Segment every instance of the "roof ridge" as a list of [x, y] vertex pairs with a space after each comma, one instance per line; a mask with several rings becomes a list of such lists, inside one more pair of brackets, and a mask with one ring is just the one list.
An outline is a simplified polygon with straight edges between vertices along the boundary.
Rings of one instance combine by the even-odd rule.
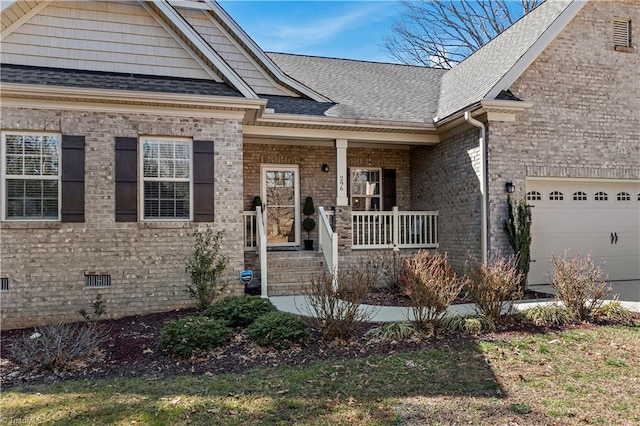
[[389, 65], [401, 67], [415, 68], [418, 69], [440, 70], [447, 71], [446, 69], [438, 67], [430, 67], [418, 65], [402, 64], [398, 63], [377, 61], [356, 59], [322, 56], [318, 55], [302, 54], [283, 52], [264, 52], [270, 55], [272, 54], [277, 55], [281, 55], [301, 57], [305, 57], [319, 59], [324, 59], [340, 61], [372, 64], [383, 65]]

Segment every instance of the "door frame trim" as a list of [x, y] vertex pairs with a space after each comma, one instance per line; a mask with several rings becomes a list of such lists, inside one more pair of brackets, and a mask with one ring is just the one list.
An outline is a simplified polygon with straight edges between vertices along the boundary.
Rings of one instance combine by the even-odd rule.
[[300, 246], [301, 237], [300, 208], [300, 168], [298, 164], [260, 164], [260, 173], [261, 197], [265, 205], [264, 209], [265, 213], [265, 227], [268, 226], [267, 222], [268, 218], [267, 211], [269, 207], [266, 192], [266, 180], [265, 171], [294, 171], [294, 220], [295, 242], [277, 243], [267, 243], [267, 247], [296, 247]]

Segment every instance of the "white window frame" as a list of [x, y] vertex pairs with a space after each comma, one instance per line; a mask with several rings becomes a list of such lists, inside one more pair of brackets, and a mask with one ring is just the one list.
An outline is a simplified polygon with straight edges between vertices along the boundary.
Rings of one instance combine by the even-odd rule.
[[[62, 133], [50, 132], [14, 131], [8, 130], [1, 132], [2, 147], [0, 150], [0, 173], [1, 177], [0, 188], [1, 197], [0, 204], [0, 220], [5, 221], [28, 222], [61, 222], [62, 196]], [[58, 156], [58, 172], [57, 176], [51, 175], [7, 175], [6, 170], [6, 151], [7, 147], [6, 138], [7, 135], [12, 135], [47, 136], [57, 136], [59, 140], [57, 152]], [[28, 180], [57, 180], [58, 184], [58, 192], [57, 197], [58, 205], [57, 218], [30, 217], [14, 218], [7, 218], [7, 211], [8, 208], [6, 183], [7, 179]]]
[[[194, 160], [193, 147], [193, 138], [173, 137], [140, 136], [138, 141], [139, 177], [138, 181], [139, 187], [139, 200], [138, 206], [139, 212], [138, 216], [142, 222], [178, 222], [193, 221], [193, 164]], [[155, 218], [145, 218], [145, 198], [144, 185], [146, 181], [155, 182], [186, 182], [186, 178], [146, 178], [144, 175], [144, 141], [168, 142], [176, 142], [180, 144], [188, 144], [190, 156], [189, 161], [189, 217], [181, 218], [165, 218], [161, 217]]]
[[[383, 204], [383, 185], [382, 178], [383, 180], [382, 168], [370, 167], [350, 167], [349, 177], [350, 181], [350, 188], [349, 201], [351, 206], [354, 207], [354, 198], [370, 198], [368, 199], [379, 198], [379, 206], [378, 210], [357, 210], [360, 211], [382, 211], [383, 209], [382, 202]], [[371, 195], [361, 194], [355, 194], [354, 191], [355, 186], [353, 179], [353, 173], [357, 170], [363, 170], [369, 172], [379, 172], [379, 193]]]

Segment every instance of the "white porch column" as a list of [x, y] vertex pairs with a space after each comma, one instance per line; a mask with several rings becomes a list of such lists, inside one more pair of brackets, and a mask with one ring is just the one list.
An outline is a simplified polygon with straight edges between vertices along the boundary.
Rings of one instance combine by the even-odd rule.
[[348, 141], [345, 139], [336, 139], [336, 181], [337, 185], [336, 192], [337, 195], [336, 200], [336, 206], [347, 206], [349, 203], [347, 192], [347, 184], [349, 177], [347, 174], [347, 151]]

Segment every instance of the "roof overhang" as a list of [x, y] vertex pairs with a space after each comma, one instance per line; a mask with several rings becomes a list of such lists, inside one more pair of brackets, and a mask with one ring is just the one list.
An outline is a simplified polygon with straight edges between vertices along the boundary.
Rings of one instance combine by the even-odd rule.
[[325, 140], [344, 139], [363, 142], [409, 145], [433, 145], [439, 143], [440, 139], [434, 126], [430, 124], [366, 119], [355, 119], [285, 114], [276, 114], [265, 112], [256, 121], [255, 125], [243, 125], [243, 134], [250, 137], [265, 138], [304, 139]]
[[258, 99], [249, 99], [242, 97], [230, 97], [133, 91], [36, 85], [9, 83], [1, 83], [0, 88], [0, 100], [3, 107], [30, 107], [88, 111], [114, 111], [136, 113], [171, 114], [171, 115], [225, 118], [243, 120], [243, 123], [253, 123], [265, 108], [267, 100]]
[[481, 121], [494, 122], [515, 122], [518, 114], [533, 106], [533, 103], [521, 101], [488, 99], [484, 99], [453, 114], [442, 120], [435, 122], [440, 135], [441, 139], [445, 139], [451, 134], [457, 132], [456, 128], [460, 126], [465, 126], [465, 121], [464, 116], [465, 112], [470, 111], [472, 118], [482, 117]]

